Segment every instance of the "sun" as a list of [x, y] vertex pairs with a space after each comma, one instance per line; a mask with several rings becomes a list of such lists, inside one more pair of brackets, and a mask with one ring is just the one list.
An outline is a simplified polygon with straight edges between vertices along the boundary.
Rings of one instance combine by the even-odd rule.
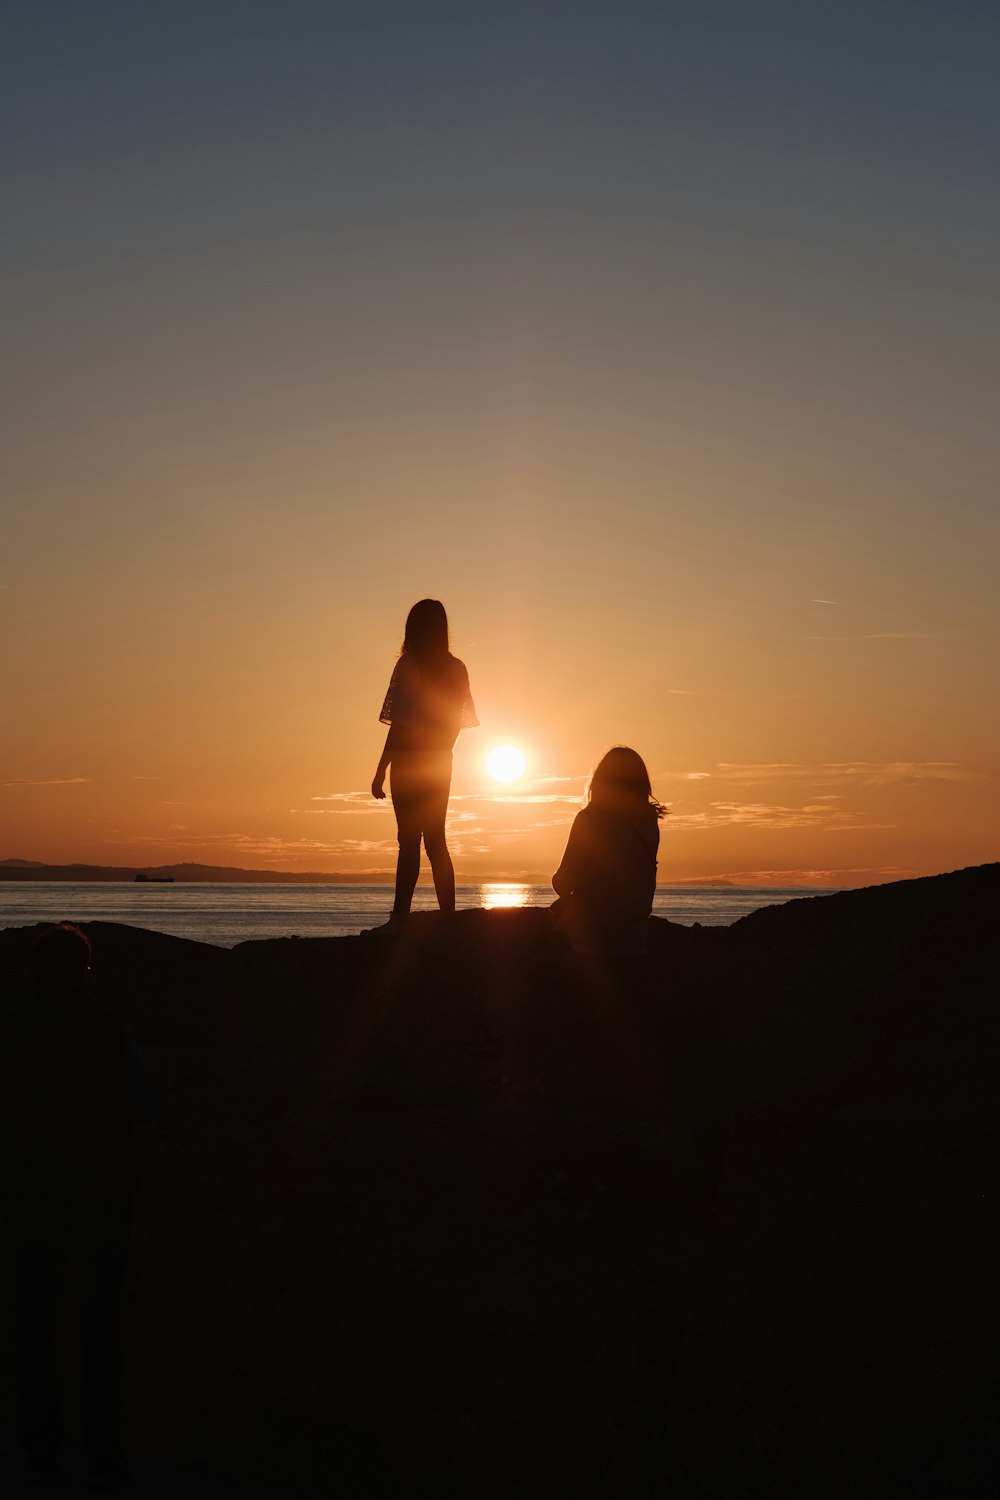
[[502, 783], [512, 783], [522, 776], [526, 767], [526, 757], [517, 747], [510, 745], [500, 745], [491, 750], [487, 756], [486, 763], [489, 774], [496, 780]]

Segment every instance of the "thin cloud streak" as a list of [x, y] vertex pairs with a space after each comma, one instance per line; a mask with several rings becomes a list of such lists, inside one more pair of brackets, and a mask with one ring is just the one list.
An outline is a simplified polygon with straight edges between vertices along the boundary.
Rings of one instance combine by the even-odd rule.
[[810, 634], [802, 636], [800, 639], [831, 642], [871, 641], [876, 640], [918, 640], [946, 638], [944, 632], [928, 631], [902, 631], [894, 632], [863, 633], [848, 635], [822, 635]]
[[23, 778], [7, 780], [1, 784], [5, 786], [55, 786], [89, 784], [92, 778], [75, 777], [71, 778], [59, 778], [31, 779]]
[[778, 804], [715, 801], [706, 810], [693, 812], [671, 812], [669, 826], [698, 831], [726, 826], [743, 826], [766, 829], [809, 828], [821, 832], [892, 828], [894, 824], [864, 821], [866, 815], [807, 804], [799, 808]]
[[938, 762], [924, 763], [896, 762], [866, 772], [863, 784], [867, 786], [879, 786], [894, 782], [936, 780], [958, 783], [982, 782], [988, 779], [983, 773], [970, 770], [959, 763]]
[[131, 835], [104, 839], [105, 843], [120, 846], [172, 850], [182, 843], [185, 851], [193, 849], [219, 857], [229, 854], [230, 860], [249, 857], [284, 861], [297, 856], [324, 857], [362, 852], [396, 851], [396, 839], [371, 840], [365, 839], [350, 839], [327, 841], [311, 838], [287, 839], [276, 836], [262, 837], [237, 833], [185, 837], [182, 841], [158, 835]]
[[720, 878], [737, 883], [746, 880], [754, 883], [759, 881], [778, 886], [793, 886], [803, 881], [813, 881], [828, 884], [837, 884], [837, 877], [849, 877], [859, 875], [877, 877], [872, 883], [878, 884], [888, 880], [911, 878], [917, 874], [916, 870], [890, 865], [817, 868], [790, 868], [727, 870]]
[[541, 828], [568, 827], [573, 823], [575, 814], [564, 818], [552, 819], [522, 827], [506, 828], [492, 831], [491, 837], [495, 840], [509, 840], [519, 838], [530, 838]]
[[353, 791], [351, 792], [341, 792], [329, 794], [315, 795], [308, 799], [314, 802], [330, 802], [354, 805], [361, 803], [372, 804], [377, 802], [370, 792], [363, 792]]
[[[759, 764], [719, 763], [712, 773], [693, 773], [693, 779], [713, 779], [751, 785], [775, 781], [786, 782], [806, 781], [825, 786], [842, 785], [872, 787], [897, 782], [932, 780], [956, 782], [975, 782], [987, 779], [983, 773], [971, 770], [958, 762], [883, 762], [849, 761], [811, 766], [794, 763], [763, 763]], [[692, 773], [675, 773], [686, 778], [691, 777]]]
[[580, 795], [560, 794], [483, 793], [485, 794], [466, 794], [462, 800], [476, 801], [491, 804], [532, 805], [555, 804], [565, 804], [576, 805], [580, 800]]
[[388, 801], [384, 803], [372, 800], [372, 806], [345, 806], [318, 808], [290, 808], [288, 814], [298, 816], [336, 816], [340, 817], [369, 816], [385, 811], [391, 811], [391, 805]]
[[[451, 794], [450, 805], [463, 802], [481, 804], [544, 805], [548, 804], [575, 805], [581, 800], [584, 777], [539, 779], [548, 782], [581, 783], [580, 792], [503, 792], [487, 790]], [[346, 792], [314, 796], [309, 800], [336, 805], [319, 808], [290, 808], [289, 812], [298, 815], [369, 815], [391, 811], [391, 801], [372, 798], [370, 793]]]

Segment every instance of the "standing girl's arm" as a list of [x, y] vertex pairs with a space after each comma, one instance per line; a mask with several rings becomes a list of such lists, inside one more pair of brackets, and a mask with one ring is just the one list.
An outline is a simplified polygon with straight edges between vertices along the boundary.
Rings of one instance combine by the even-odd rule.
[[389, 726], [383, 749], [371, 787], [372, 794], [376, 799], [385, 800], [384, 782], [386, 772], [400, 743], [402, 737], [401, 726], [394, 723]]

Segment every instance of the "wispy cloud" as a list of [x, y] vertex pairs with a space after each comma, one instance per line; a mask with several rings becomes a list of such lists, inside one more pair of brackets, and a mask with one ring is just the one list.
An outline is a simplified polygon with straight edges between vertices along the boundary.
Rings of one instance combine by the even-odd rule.
[[380, 853], [395, 854], [397, 847], [395, 839], [377, 840], [347, 839], [334, 844], [324, 846], [324, 851], [331, 854], [350, 853]]
[[690, 770], [662, 769], [655, 772], [652, 778], [656, 785], [666, 782], [738, 781], [748, 784], [758, 782], [789, 779], [794, 780], [808, 772], [810, 768], [803, 767], [796, 763], [765, 763], [759, 764], [717, 763], [709, 770]]
[[715, 772], [668, 769], [659, 769], [651, 770], [650, 775], [654, 789], [666, 782], [675, 781], [696, 781], [710, 779]]
[[935, 780], [959, 783], [969, 783], [987, 779], [983, 773], [970, 770], [959, 763], [945, 762], [893, 762], [878, 766], [863, 767], [862, 774], [863, 784], [873, 786], [897, 782]]
[[75, 777], [71, 778], [48, 778], [40, 779], [18, 778], [4, 781], [1, 785], [10, 786], [56, 786], [89, 784], [92, 778]]
[[391, 812], [391, 803], [389, 799], [375, 799], [369, 791], [350, 791], [315, 795], [310, 798], [311, 802], [325, 805], [302, 808], [289, 808], [290, 814], [308, 816], [369, 816]]
[[801, 828], [809, 828], [821, 832], [864, 829], [889, 828], [896, 825], [866, 820], [866, 815], [834, 809], [826, 805], [809, 803], [801, 806], [755, 802], [715, 801], [708, 808], [693, 812], [675, 811], [670, 814], [670, 826], [701, 830], [737, 825], [771, 830]]
[[781, 772], [792, 770], [809, 769], [803, 767], [798, 763], [779, 762], [763, 763], [734, 763], [722, 762], [716, 764], [720, 773], [765, 772]]
[[580, 794], [567, 792], [563, 794], [500, 792], [487, 792], [478, 794], [464, 794], [463, 800], [470, 800], [488, 804], [537, 805], [548, 804], [577, 804], [580, 800]]
[[737, 884], [746, 881], [753, 884], [760, 883], [776, 886], [794, 886], [802, 884], [838, 885], [845, 879], [853, 880], [858, 876], [870, 877], [872, 884], [915, 876], [918, 872], [912, 869], [891, 865], [870, 867], [778, 868], [727, 870], [722, 877]]
[[887, 631], [885, 632], [876, 632], [839, 635], [829, 635], [807, 634], [800, 638], [807, 640], [834, 642], [893, 640], [920, 640], [941, 638], [947, 633], [935, 631]]
[[313, 802], [326, 802], [351, 806], [362, 804], [373, 804], [377, 805], [377, 801], [370, 792], [353, 791], [314, 795], [309, 800]]
[[561, 818], [551, 819], [535, 822], [529, 825], [517, 827], [508, 827], [491, 831], [490, 838], [495, 842], [507, 841], [532, 837], [542, 828], [567, 827], [574, 822], [575, 813]]
[[[199, 835], [188, 832], [182, 840], [185, 858], [192, 854], [211, 855], [214, 862], [240, 864], [249, 859], [281, 863], [297, 859], [320, 859], [361, 852], [395, 852], [397, 846], [394, 838], [378, 840], [350, 839], [331, 841], [309, 838], [288, 839], [277, 836], [264, 837], [234, 832], [210, 835]], [[160, 834], [134, 834], [104, 839], [105, 843], [140, 848], [154, 848], [166, 851], [175, 851], [181, 846], [178, 839]]]
[[834, 814], [821, 816], [805, 807], [797, 809], [785, 806], [756, 803], [714, 802], [708, 815], [710, 821], [731, 825], [743, 825], [772, 828], [815, 827]]
[[[984, 775], [956, 762], [871, 762], [859, 761], [805, 765], [798, 763], [719, 763], [711, 773], [695, 773], [694, 780], [710, 779], [749, 786], [771, 782], [792, 783], [809, 783], [815, 786], [878, 786], [896, 782], [935, 780], [957, 782], [972, 782], [984, 780]], [[691, 773], [678, 773], [687, 779]]]
[[[566, 791], [496, 790], [486, 789], [468, 792], [453, 792], [449, 800], [452, 807], [462, 803], [474, 804], [485, 808], [491, 805], [574, 805], [579, 803], [587, 777], [548, 777], [535, 779], [530, 785], [565, 785]], [[354, 792], [344, 792], [312, 796], [310, 801], [324, 806], [288, 809], [292, 815], [306, 815], [366, 816], [391, 812], [391, 801], [374, 799], [370, 793]]]
[[569, 805], [578, 804], [584, 794], [590, 775], [590, 771], [566, 776], [545, 775], [526, 778], [523, 783], [502, 789], [489, 787], [466, 793], [454, 794], [452, 800], [468, 800], [491, 804], [512, 804], [529, 805], [556, 804]]
[[391, 803], [387, 800], [383, 802], [372, 799], [371, 806], [349, 806], [294, 808], [289, 808], [289, 813], [293, 815], [316, 816], [336, 816], [340, 817], [367, 816], [381, 812], [391, 811]]

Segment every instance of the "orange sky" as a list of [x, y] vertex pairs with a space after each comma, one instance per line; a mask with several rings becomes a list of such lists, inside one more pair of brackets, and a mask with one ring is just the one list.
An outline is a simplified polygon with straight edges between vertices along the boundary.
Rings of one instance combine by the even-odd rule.
[[[17, 117], [6, 260], [12, 320], [6, 379], [0, 857], [154, 865], [182, 860], [288, 870], [389, 871], [396, 855], [391, 809], [367, 795], [383, 732], [376, 719], [410, 604], [426, 594], [445, 601], [483, 723], [457, 749], [450, 833], [459, 879], [549, 877], [594, 761], [613, 742], [638, 748], [671, 815], [664, 825], [660, 878], [856, 885], [990, 861], [998, 850], [995, 335], [988, 318], [995, 264], [996, 95], [970, 12], [950, 11], [947, 55], [931, 17], [908, 16], [906, 36], [847, 4], [835, 34], [783, 17], [780, 67], [767, 26], [747, 34], [738, 5], [669, 27], [648, 8], [578, 8], [572, 31], [514, 5], [435, 33], [390, 4], [394, 28], [359, 21], [334, 35], [326, 8], [307, 6], [292, 27], [280, 8], [143, 6], [143, 22], [99, 0], [56, 32], [16, 5], [9, 97]], [[525, 780], [502, 790], [485, 775], [486, 751], [508, 740], [528, 755]]]

